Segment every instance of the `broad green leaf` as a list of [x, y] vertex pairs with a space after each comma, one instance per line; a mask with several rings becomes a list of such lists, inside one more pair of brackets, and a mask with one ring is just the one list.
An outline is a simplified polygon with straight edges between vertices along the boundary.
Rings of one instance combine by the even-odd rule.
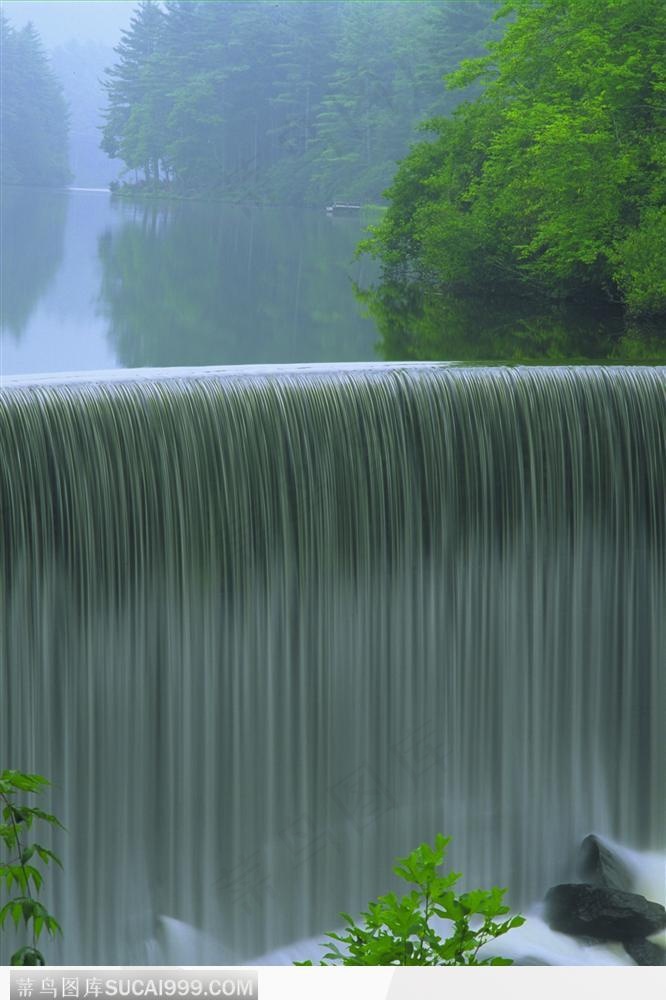
[[49, 859], [53, 860], [62, 870], [62, 864], [59, 858], [55, 853], [39, 844], [35, 844], [34, 847], [43, 863], [49, 864]]
[[39, 893], [43, 880], [42, 876], [38, 869], [37, 869], [32, 866], [26, 866], [25, 870], [27, 875], [28, 879], [31, 877], [35, 886], [35, 888]]
[[64, 830], [65, 829], [61, 822], [53, 815], [35, 807], [31, 807], [31, 813], [36, 817], [42, 819], [42, 820], [60, 828]]
[[49, 783], [46, 779], [38, 775], [25, 773], [11, 770], [2, 772], [2, 781], [7, 782], [12, 786], [21, 790], [31, 792], [38, 792]]

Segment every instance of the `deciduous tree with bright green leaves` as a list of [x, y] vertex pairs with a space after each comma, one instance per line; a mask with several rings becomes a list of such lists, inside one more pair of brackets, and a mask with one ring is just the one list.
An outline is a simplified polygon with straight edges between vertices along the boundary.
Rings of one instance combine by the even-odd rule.
[[666, 313], [666, 6], [659, 0], [509, 0], [497, 15], [511, 18], [501, 40], [489, 44], [487, 56], [466, 61], [447, 80], [452, 88], [483, 82], [483, 94], [460, 107], [452, 117], [428, 122], [434, 140], [418, 144], [403, 162], [388, 193], [390, 208], [365, 248], [381, 257], [389, 275], [465, 290], [511, 286], [557, 298], [595, 297], [623, 302], [633, 313]]

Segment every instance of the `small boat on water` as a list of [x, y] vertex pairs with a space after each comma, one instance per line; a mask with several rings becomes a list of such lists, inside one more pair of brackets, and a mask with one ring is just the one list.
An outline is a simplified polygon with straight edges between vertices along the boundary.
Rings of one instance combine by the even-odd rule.
[[351, 204], [335, 203], [329, 206], [326, 206], [326, 213], [330, 215], [351, 215], [360, 212], [361, 206], [356, 204]]

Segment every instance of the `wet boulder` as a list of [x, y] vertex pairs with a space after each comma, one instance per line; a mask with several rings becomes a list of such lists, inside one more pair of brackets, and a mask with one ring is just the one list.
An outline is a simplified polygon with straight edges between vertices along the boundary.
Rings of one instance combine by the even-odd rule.
[[635, 893], [586, 884], [562, 884], [549, 889], [545, 899], [545, 918], [551, 929], [571, 935], [621, 942], [647, 937], [666, 927], [666, 911], [663, 906]]
[[634, 880], [630, 871], [621, 859], [601, 837], [591, 834], [582, 841], [579, 852], [578, 861], [578, 874], [582, 881], [591, 884], [631, 892], [634, 887]]
[[666, 966], [666, 949], [651, 941], [642, 938], [630, 940], [624, 942], [624, 948], [627, 953], [634, 961], [638, 966]]

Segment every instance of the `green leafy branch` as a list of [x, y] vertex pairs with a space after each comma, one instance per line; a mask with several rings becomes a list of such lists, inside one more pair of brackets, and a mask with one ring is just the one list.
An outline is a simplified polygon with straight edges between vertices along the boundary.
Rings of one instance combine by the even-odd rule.
[[[402, 897], [389, 893], [368, 904], [368, 909], [362, 913], [363, 923], [359, 925], [349, 914], [341, 913], [347, 925], [343, 932], [326, 934], [332, 943], [321, 946], [328, 948], [321, 965], [367, 966], [375, 965], [444, 966], [512, 965], [511, 960], [499, 957], [479, 958], [479, 950], [488, 942], [523, 924], [522, 915], [500, 920], [510, 909], [502, 900], [506, 890], [495, 887], [489, 890], [477, 889], [457, 896], [453, 889], [461, 873], [438, 874], [450, 839], [438, 834], [433, 848], [424, 843], [406, 857], [398, 859], [393, 872], [416, 888]], [[453, 932], [444, 940], [431, 923], [433, 916], [451, 922]], [[313, 965], [309, 960], [295, 965]]]
[[45, 965], [45, 958], [36, 946], [43, 930], [52, 935], [62, 931], [55, 918], [36, 897], [41, 889], [43, 877], [35, 862], [40, 861], [46, 866], [52, 861], [62, 868], [60, 860], [50, 849], [36, 842], [28, 844], [25, 838], [35, 819], [64, 829], [56, 817], [39, 808], [15, 803], [17, 792], [37, 794], [50, 784], [43, 776], [5, 769], [0, 774], [0, 806], [2, 810], [2, 822], [0, 826], [0, 837], [4, 844], [9, 857], [0, 864], [0, 887], [3, 883], [10, 898], [0, 909], [0, 928], [4, 928], [7, 919], [10, 915], [17, 929], [22, 919], [26, 928], [31, 923], [31, 944], [19, 948], [11, 957], [11, 965]]

